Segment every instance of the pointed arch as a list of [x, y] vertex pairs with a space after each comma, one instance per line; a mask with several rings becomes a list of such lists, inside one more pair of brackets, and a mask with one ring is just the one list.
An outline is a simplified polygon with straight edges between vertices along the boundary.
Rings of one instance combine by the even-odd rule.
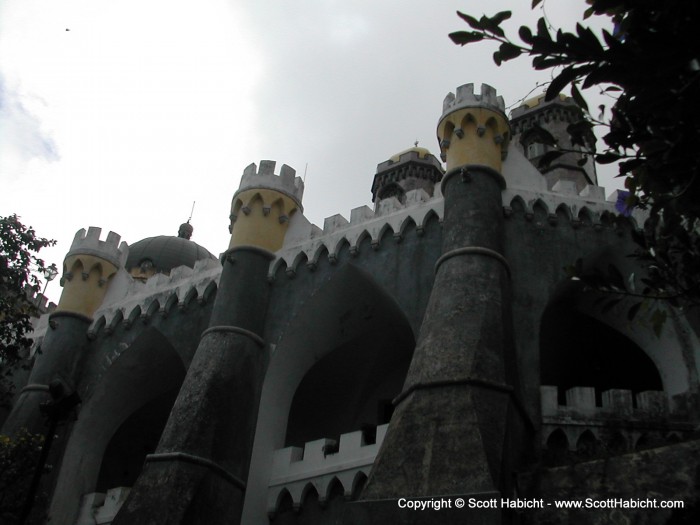
[[596, 455], [599, 451], [600, 443], [599, 441], [591, 429], [587, 429], [582, 432], [577, 440], [576, 446], [576, 450], [579, 455], [586, 457], [591, 457]]
[[572, 212], [570, 207], [566, 203], [562, 203], [557, 206], [555, 213], [560, 223], [571, 222], [573, 218]]
[[510, 206], [513, 211], [513, 213], [522, 214], [524, 215], [527, 209], [527, 206], [523, 198], [519, 195], [515, 195], [510, 202]]
[[543, 200], [538, 198], [533, 204], [532, 208], [535, 219], [539, 221], [539, 220], [544, 221], [549, 214], [549, 209], [547, 205]]
[[398, 234], [401, 238], [405, 237], [409, 232], [416, 230], [417, 226], [415, 219], [411, 216], [407, 216], [401, 224], [399, 229]]
[[210, 301], [214, 299], [218, 288], [217, 283], [213, 280], [207, 284], [202, 293], [198, 298], [198, 302], [203, 305]]
[[352, 492], [351, 499], [355, 500], [359, 499], [362, 491], [368, 480], [368, 476], [361, 470], [355, 474], [353, 479], [352, 486]]
[[564, 452], [569, 450], [570, 446], [568, 438], [565, 433], [560, 427], [551, 432], [546, 441], [546, 449], [552, 451]]
[[590, 226], [594, 223], [594, 215], [588, 207], [585, 206], [579, 211], [578, 218], [583, 225]]
[[296, 273], [308, 263], [308, 258], [306, 253], [302, 249], [295, 257], [290, 268]]
[[[120, 464], [124, 447], [130, 452], [129, 468], [140, 468], [147, 453], [138, 437], [130, 441], [135, 436], [142, 436], [150, 446], [155, 446], [185, 376], [185, 367], [179, 355], [167, 339], [156, 328], [150, 327], [142, 332], [133, 343], [114, 358], [106, 359], [104, 363], [110, 363], [102, 376], [92, 383], [92, 389], [88, 391], [88, 385], [79, 385], [79, 392], [83, 401], [79, 417], [71, 433], [66, 448], [49, 514], [53, 523], [73, 523], [77, 515], [82, 495], [96, 491], [99, 478], [102, 484], [123, 483], [122, 470], [109, 467]], [[149, 416], [143, 419], [148, 428], [140, 424], [139, 414], [144, 415], [143, 409], [148, 414], [158, 414], [158, 421], [149, 422]], [[115, 437], [121, 444], [111, 457], [107, 455]], [[130, 471], [127, 479], [134, 479], [138, 472]], [[136, 420], [131, 419], [136, 414]]]
[[390, 235], [393, 237], [395, 236], [394, 230], [391, 224], [387, 223], [381, 228], [376, 238], [373, 242], [373, 246], [376, 243], [377, 246], [379, 246], [384, 242], [385, 236]]

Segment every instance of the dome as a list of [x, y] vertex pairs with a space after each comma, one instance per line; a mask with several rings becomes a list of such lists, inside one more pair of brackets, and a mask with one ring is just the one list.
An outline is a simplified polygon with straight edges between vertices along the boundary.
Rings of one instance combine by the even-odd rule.
[[428, 157], [431, 153], [428, 149], [421, 147], [416, 146], [411, 148], [404, 150], [390, 157], [390, 161], [395, 162], [399, 162], [401, 156], [410, 152], [414, 152], [417, 158], [424, 159]]
[[144, 239], [129, 246], [129, 254], [125, 265], [128, 272], [133, 273], [133, 270], [152, 270], [143, 273], [153, 274], [158, 273], [169, 273], [173, 268], [184, 265], [193, 268], [196, 261], [204, 259], [218, 260], [217, 258], [207, 250], [194, 242], [182, 237], [163, 235]]

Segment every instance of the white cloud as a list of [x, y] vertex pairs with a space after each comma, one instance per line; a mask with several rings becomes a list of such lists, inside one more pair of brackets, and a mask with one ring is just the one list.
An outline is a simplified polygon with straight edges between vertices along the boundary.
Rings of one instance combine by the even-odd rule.
[[[5, 0], [0, 11], [0, 70], [31, 118], [13, 136], [0, 151], [4, 165], [12, 164], [16, 180], [1, 172], [0, 210], [19, 213], [43, 235], [60, 240], [51, 261], [60, 263], [76, 230], [93, 224], [120, 233], [129, 243], [157, 234], [174, 234], [196, 200], [193, 239], [215, 253], [227, 248], [229, 204], [245, 165], [267, 158], [290, 164], [302, 175], [308, 162], [305, 214], [316, 223], [337, 212], [348, 216], [351, 208], [369, 203], [375, 165], [417, 141], [435, 151], [435, 127], [445, 93], [466, 82], [491, 83], [510, 103], [527, 93], [539, 78], [524, 59], [499, 69], [491, 61], [493, 46], [487, 44], [458, 48], [446, 36], [464, 26], [454, 11], [469, 8], [463, 1], [387, 0], [269, 2], [165, 0], [65, 0], [57, 3], [38, 0]], [[494, 0], [485, 7], [491, 13], [513, 4], [508, 0]], [[524, 5], [512, 25], [534, 18]], [[60, 159], [50, 162], [40, 152], [59, 151]], [[17, 123], [3, 114], [0, 130]], [[21, 151], [36, 158], [27, 161]]]

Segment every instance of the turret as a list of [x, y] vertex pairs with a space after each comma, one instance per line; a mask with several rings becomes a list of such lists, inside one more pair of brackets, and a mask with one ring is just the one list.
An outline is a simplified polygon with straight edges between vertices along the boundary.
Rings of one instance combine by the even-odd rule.
[[486, 167], [500, 173], [502, 161], [505, 159], [511, 134], [508, 120], [505, 114], [505, 106], [502, 96], [497, 96], [495, 88], [482, 83], [480, 96], [474, 93], [474, 85], [470, 83], [458, 87], [455, 94], [450, 92], [444, 99], [442, 116], [438, 124], [437, 135], [441, 150], [441, 157], [447, 164], [447, 171], [467, 165], [477, 165]]
[[419, 148], [416, 144], [416, 147], [403, 151], [393, 156], [388, 160], [379, 164], [372, 185], [372, 199], [376, 208], [383, 199], [394, 197], [404, 204], [406, 192], [417, 189], [423, 189], [428, 195], [432, 196], [434, 192], [434, 185], [442, 180], [443, 172], [440, 162], [426, 148]]
[[155, 453], [146, 456], [146, 464], [127, 501], [115, 519], [114, 525], [168, 525], [172, 523], [199, 523], [236, 525], [240, 522], [263, 382], [270, 357], [270, 347], [264, 338], [270, 288], [267, 275], [273, 253], [281, 248], [290, 218], [301, 209], [303, 183], [292, 168], [283, 165], [278, 176], [274, 173], [275, 161], [261, 161], [259, 171], [253, 163], [245, 169], [239, 189], [234, 195], [231, 212], [231, 237], [229, 248], [222, 256], [222, 269], [208, 329], [204, 331]]
[[[435, 265], [435, 280], [402, 393], [394, 399], [395, 410], [385, 440], [363, 493], [368, 505], [405, 496], [432, 498], [447, 494], [464, 495], [465, 499], [510, 493], [508, 437], [520, 435], [511, 404], [515, 395], [513, 367], [513, 331], [510, 323], [510, 266], [504, 254], [504, 221], [501, 196], [506, 183], [500, 172], [507, 150], [510, 131], [502, 100], [490, 86], [482, 85], [481, 95], [474, 95], [473, 83], [458, 87], [456, 96], [450, 92], [445, 100], [437, 134], [447, 171], [441, 182], [444, 201], [442, 252]], [[474, 522], [489, 524], [501, 523], [497, 511], [474, 514]]]
[[128, 246], [124, 241], [119, 245], [120, 235], [110, 231], [105, 241], [100, 240], [101, 227], [90, 227], [86, 233], [85, 229], [79, 230], [76, 234], [70, 249], [64, 261], [61, 283], [63, 291], [55, 312], [70, 312], [80, 314], [90, 318], [101, 304], [105, 296], [110, 280], [124, 264], [128, 255]]
[[[511, 121], [514, 145], [540, 170], [547, 181], [547, 186], [549, 190], [560, 180], [573, 181], [580, 192], [586, 185], [597, 184], [594, 159], [585, 152], [595, 150], [595, 137], [590, 130], [584, 131], [580, 139], [584, 144], [573, 145], [568, 127], [584, 120], [582, 111], [571, 98], [561, 95], [549, 101], [545, 101], [545, 94], [526, 101], [511, 112]], [[562, 150], [571, 150], [544, 167], [539, 166], [539, 162], [545, 153], [553, 149], [552, 141]]]
[[231, 208], [230, 225], [231, 238], [229, 248], [240, 246], [254, 246], [274, 252], [281, 248], [290, 219], [294, 213], [303, 209], [301, 204], [304, 188], [304, 184], [300, 177], [295, 177], [296, 171], [287, 165], [282, 165], [279, 175], [274, 174], [276, 161], [262, 160], [258, 169], [254, 163], [245, 168], [238, 191], [234, 195]]

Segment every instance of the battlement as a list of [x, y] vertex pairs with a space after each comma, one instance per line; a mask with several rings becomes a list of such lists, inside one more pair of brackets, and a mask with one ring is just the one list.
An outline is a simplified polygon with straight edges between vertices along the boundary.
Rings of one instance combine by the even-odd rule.
[[259, 168], [253, 162], [245, 168], [237, 194], [250, 189], [268, 189], [278, 191], [286, 195], [295, 201], [300, 209], [304, 190], [304, 184], [301, 178], [296, 176], [296, 170], [285, 164], [281, 166], [279, 174], [275, 174], [276, 161], [268, 160], [261, 160]]
[[120, 242], [121, 236], [114, 232], [110, 231], [105, 241], [100, 241], [101, 228], [97, 227], [89, 227], [87, 231], [83, 228], [76, 233], [70, 249], [65, 258], [76, 255], [90, 255], [104, 259], [108, 261], [118, 268], [123, 266], [128, 256], [128, 246], [126, 242]]
[[29, 285], [25, 285], [24, 290], [25, 295], [28, 301], [36, 307], [39, 315], [53, 312], [56, 308], [56, 304], [52, 302], [43, 294], [37, 291], [35, 287]]
[[541, 435], [543, 449], [550, 454], [575, 453], [579, 459], [618, 454], [669, 444], [690, 437], [695, 426], [682, 406], [670, 405], [666, 393], [659, 391], [646, 391], [634, 393], [625, 389], [611, 389], [601, 392], [599, 406], [596, 402], [596, 390], [592, 387], [572, 387], [565, 392], [565, 404], [559, 404], [558, 387], [546, 385], [540, 387], [542, 420]]
[[376, 438], [374, 443], [366, 443], [364, 431], [356, 431], [340, 435], [339, 441], [325, 438], [305, 443], [304, 447], [288, 447], [274, 452], [272, 470], [268, 493], [268, 511], [272, 516], [277, 509], [282, 493], [289, 492], [296, 508], [300, 508], [307, 488], [312, 485], [319, 493], [319, 501], [325, 501], [332, 484], [336, 479], [343, 488], [346, 496], [350, 496], [362, 478], [366, 479], [386, 434], [388, 424], [376, 426]]
[[451, 113], [459, 109], [471, 107], [481, 107], [491, 109], [499, 112], [505, 114], [505, 103], [503, 97], [497, 95], [496, 89], [487, 84], [481, 84], [481, 94], [474, 94], [474, 83], [470, 83], [459, 86], [456, 90], [456, 95], [450, 91], [443, 101], [443, 113], [442, 118]]
[[634, 393], [630, 390], [622, 389], [609, 389], [601, 393], [601, 406], [596, 406], [596, 395], [594, 387], [574, 387], [566, 390], [566, 404], [561, 406], [558, 402], [558, 388], [554, 386], [541, 386], [541, 405], [543, 418], [559, 417], [568, 419], [580, 417], [587, 419], [606, 419], [611, 417], [624, 418], [628, 420], [638, 419], [661, 418], [667, 417], [671, 413], [667, 396], [663, 391], [647, 391]]

